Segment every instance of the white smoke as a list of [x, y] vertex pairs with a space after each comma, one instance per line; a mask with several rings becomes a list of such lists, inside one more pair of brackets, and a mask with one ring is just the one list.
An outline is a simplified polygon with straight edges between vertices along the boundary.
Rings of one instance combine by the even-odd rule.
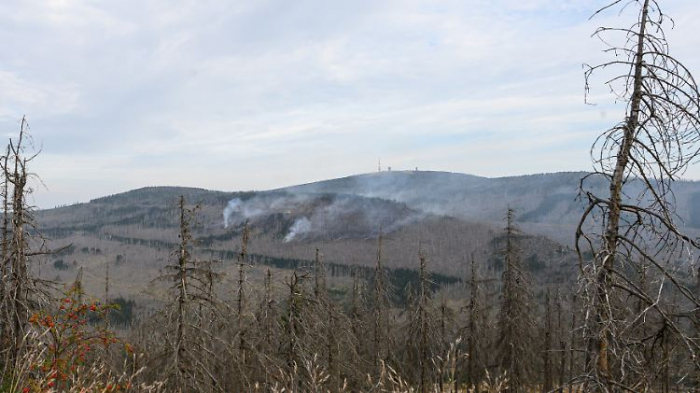
[[224, 227], [227, 228], [229, 225], [229, 219], [230, 217], [235, 211], [240, 210], [241, 201], [238, 197], [234, 199], [230, 200], [227, 205], [223, 212], [224, 223]]
[[285, 237], [283, 242], [288, 242], [294, 240], [298, 236], [305, 234], [311, 231], [312, 227], [311, 222], [305, 217], [296, 220]]
[[256, 198], [244, 202], [240, 198], [235, 198], [230, 200], [223, 212], [224, 223], [224, 227], [228, 227], [230, 225], [240, 224], [247, 220], [249, 220], [262, 215], [271, 210], [269, 203], [269, 201], [262, 201]]
[[238, 226], [248, 221], [255, 226], [258, 219], [268, 217], [284, 217], [282, 221], [295, 220], [284, 237], [284, 242], [313, 238], [319, 236], [336, 239], [347, 237], [374, 237], [381, 227], [386, 232], [391, 232], [421, 218], [422, 213], [409, 209], [403, 205], [375, 198], [367, 198], [347, 195], [290, 193], [259, 193], [247, 199], [234, 198], [230, 200], [223, 211], [224, 227]]

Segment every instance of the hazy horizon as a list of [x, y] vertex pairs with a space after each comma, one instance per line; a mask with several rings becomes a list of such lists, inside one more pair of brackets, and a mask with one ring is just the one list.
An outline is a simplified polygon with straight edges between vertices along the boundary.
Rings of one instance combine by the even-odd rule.
[[[98, 195], [85, 200], [81, 200], [50, 206], [35, 206], [41, 209], [46, 209], [77, 204], [86, 203], [94, 199], [128, 192], [145, 188], [184, 188], [199, 189], [218, 192], [263, 192], [270, 191], [326, 181], [353, 177], [370, 175], [380, 173], [388, 173], [415, 172], [417, 168], [393, 168], [389, 169], [385, 167], [380, 171], [357, 173], [328, 178], [318, 179], [300, 183], [291, 183], [267, 188], [251, 189], [234, 189], [214, 188], [198, 187], [185, 184], [156, 184], [139, 186], [139, 187], [120, 190], [110, 194]], [[521, 177], [565, 173], [574, 173], [587, 172], [582, 170], [578, 170], [550, 172], [527, 173], [499, 176], [487, 176], [471, 173], [425, 169], [418, 168], [418, 172], [448, 173], [450, 174], [472, 176], [482, 178], [491, 179]], [[50, 190], [40, 189], [38, 194], [50, 192]], [[33, 197], [37, 195], [32, 194]]]

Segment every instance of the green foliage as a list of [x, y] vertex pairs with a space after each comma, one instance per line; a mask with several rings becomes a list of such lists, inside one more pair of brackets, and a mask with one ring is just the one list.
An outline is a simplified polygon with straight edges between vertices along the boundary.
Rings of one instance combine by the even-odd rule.
[[110, 310], [108, 316], [110, 323], [114, 326], [118, 326], [125, 327], [130, 326], [133, 320], [134, 316], [135, 301], [123, 298], [122, 296], [117, 298], [113, 299], [112, 298], [111, 303], [114, 309]]
[[59, 259], [53, 262], [53, 264], [54, 268], [58, 270], [66, 270], [70, 268], [71, 267], [62, 260], [63, 259]]

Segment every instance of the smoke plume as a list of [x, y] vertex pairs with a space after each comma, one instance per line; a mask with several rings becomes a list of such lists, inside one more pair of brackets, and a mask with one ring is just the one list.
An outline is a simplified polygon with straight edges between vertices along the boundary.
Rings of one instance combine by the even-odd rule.
[[284, 242], [288, 242], [293, 240], [299, 236], [301, 236], [311, 231], [311, 223], [306, 217], [302, 217], [294, 222], [288, 233], [284, 238]]
[[423, 217], [424, 213], [408, 208], [405, 204], [377, 198], [371, 198], [359, 196], [318, 193], [263, 192], [246, 199], [237, 198], [230, 200], [223, 212], [224, 227], [240, 225], [247, 221], [275, 236], [280, 236], [285, 242], [319, 238], [331, 239], [352, 238], [370, 238], [376, 236], [381, 228], [385, 232], [391, 232]]

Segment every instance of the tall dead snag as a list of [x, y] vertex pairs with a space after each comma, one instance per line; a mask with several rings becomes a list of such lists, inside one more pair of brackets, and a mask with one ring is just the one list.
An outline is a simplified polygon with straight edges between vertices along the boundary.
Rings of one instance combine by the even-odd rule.
[[269, 267], [266, 272], [264, 287], [264, 303], [262, 309], [264, 325], [264, 341], [268, 349], [271, 348], [272, 342], [274, 315], [274, 306], [272, 298], [272, 275]]
[[497, 358], [500, 369], [507, 374], [509, 391], [516, 392], [522, 391], [531, 380], [531, 369], [534, 358], [532, 357], [533, 351], [532, 343], [534, 322], [533, 317], [531, 287], [530, 280], [522, 265], [520, 249], [518, 243], [519, 232], [514, 222], [514, 211], [509, 208], [507, 212], [507, 224], [504, 230], [503, 238], [504, 246], [502, 252], [504, 260], [504, 268], [502, 276], [501, 308], [498, 316], [499, 330]]
[[34, 226], [31, 207], [27, 204], [27, 196], [33, 191], [28, 185], [29, 174], [27, 166], [37, 155], [26, 156], [26, 145], [32, 143], [28, 131], [29, 127], [27, 120], [22, 118], [19, 136], [16, 141], [10, 140], [6, 156], [2, 158], [4, 203], [2, 254], [2, 293], [3, 297], [0, 301], [0, 319], [2, 326], [2, 338], [0, 338], [0, 351], [4, 358], [3, 367], [11, 369], [20, 355], [27, 328], [29, 312], [38, 308], [38, 302], [42, 297], [37, 285], [37, 280], [29, 275], [29, 258], [37, 255], [51, 253], [42, 249], [30, 250]]
[[377, 240], [377, 246], [376, 261], [373, 280], [373, 328], [372, 335], [373, 339], [372, 356], [374, 371], [376, 376], [381, 374], [382, 362], [387, 360], [389, 355], [388, 334], [388, 314], [390, 311], [390, 304], [388, 276], [386, 270], [382, 264], [382, 249], [383, 235], [380, 230]]
[[338, 315], [332, 301], [327, 297], [328, 301], [325, 302], [327, 319], [326, 320], [326, 360], [328, 376], [328, 384], [332, 391], [338, 391], [340, 379], [339, 376], [339, 368], [340, 358], [337, 331], [339, 327], [338, 320]]
[[325, 300], [326, 292], [326, 269], [322, 254], [317, 247], [315, 251], [314, 268], [314, 296], [318, 299]]
[[359, 274], [361, 273], [357, 267], [351, 267], [352, 287], [350, 311], [349, 320], [350, 318], [352, 336], [355, 338], [354, 345], [356, 354], [361, 357], [363, 354], [363, 344], [362, 335], [366, 328], [364, 322], [365, 310], [363, 306], [365, 293], [365, 287], [361, 284]]
[[9, 262], [10, 268], [10, 278], [8, 306], [11, 335], [14, 339], [11, 352], [15, 352], [19, 349], [25, 330], [30, 306], [27, 301], [27, 290], [30, 285], [26, 255], [28, 247], [26, 229], [27, 212], [25, 198], [25, 189], [27, 182], [26, 162], [20, 155], [23, 148], [22, 144], [24, 135], [25, 119], [22, 119], [22, 125], [17, 146], [10, 142], [13, 169], [6, 181], [10, 182], [13, 187], [11, 233]]
[[273, 298], [273, 287], [271, 270], [267, 268], [265, 275], [263, 289], [262, 300], [259, 305], [256, 314], [256, 318], [260, 332], [260, 338], [258, 346], [258, 352], [265, 356], [270, 356], [273, 351], [273, 338], [277, 335], [275, 322], [277, 317], [275, 306], [276, 302]]
[[250, 238], [250, 230], [247, 222], [246, 222], [243, 229], [241, 243], [241, 248], [239, 253], [237, 262], [238, 266], [238, 278], [237, 301], [237, 332], [238, 336], [239, 364], [246, 365], [246, 335], [244, 316], [246, 304], [246, 295], [244, 285], [246, 284], [245, 269], [249, 264], [247, 261], [248, 249], [248, 245]]
[[[559, 351], [558, 355], [559, 359], [558, 380], [559, 392], [562, 393], [564, 388], [566, 375], [566, 367], [567, 347], [565, 339], [566, 337], [566, 332], [565, 321], [563, 315], [563, 307], [561, 295], [558, 290], [557, 295], [556, 311], [557, 313], [557, 325], [559, 344]], [[573, 334], [573, 331], [569, 333]]]
[[483, 309], [482, 295], [480, 289], [480, 280], [475, 257], [472, 253], [471, 260], [470, 299], [467, 307], [468, 317], [467, 325], [463, 330], [463, 334], [467, 340], [467, 355], [466, 360], [467, 364], [466, 377], [466, 381], [469, 388], [476, 387], [480, 385], [485, 362], [483, 360], [483, 319], [482, 315]]
[[9, 244], [9, 219], [10, 215], [8, 202], [9, 198], [8, 164], [10, 153], [10, 147], [8, 144], [6, 155], [0, 158], [0, 162], [2, 162], [2, 186], [3, 208], [3, 218], [2, 237], [0, 261], [0, 360], [10, 347], [8, 319], [9, 315], [6, 312], [6, 292], [9, 285]]
[[184, 197], [181, 197], [179, 202], [180, 214], [180, 245], [177, 266], [172, 267], [177, 269], [175, 278], [177, 291], [176, 336], [174, 350], [174, 358], [173, 362], [179, 379], [188, 374], [187, 364], [188, 349], [186, 348], [188, 339], [185, 332], [186, 328], [187, 312], [186, 305], [189, 299], [188, 288], [188, 270], [190, 267], [190, 256], [189, 245], [191, 238], [189, 224], [184, 204]]
[[550, 291], [548, 288], [545, 295], [545, 311], [543, 327], [543, 349], [542, 353], [543, 359], [543, 381], [542, 392], [548, 392], [552, 390], [554, 382], [553, 369], [553, 348], [552, 343], [553, 337], [553, 326]]
[[[578, 307], [577, 295], [575, 292], [572, 294], [571, 307], [571, 329], [569, 349], [569, 359], [568, 380], [573, 382], [576, 371], [576, 366], [578, 363], [578, 357], [576, 356], [577, 340], [576, 341], [577, 333], [577, 319], [576, 317], [579, 311], [577, 307]], [[573, 393], [574, 389], [573, 384], [569, 384], [568, 393]]]
[[178, 205], [180, 243], [175, 255], [176, 263], [166, 267], [171, 273], [158, 278], [160, 280], [173, 283], [170, 287], [171, 303], [166, 306], [162, 314], [158, 315], [154, 323], [159, 325], [157, 331], [163, 335], [166, 346], [155, 360], [161, 361], [155, 368], [161, 370], [167, 380], [168, 389], [172, 391], [221, 391], [222, 387], [216, 375], [212, 372], [211, 351], [205, 344], [212, 339], [211, 333], [202, 322], [201, 310], [215, 310], [216, 301], [208, 289], [208, 278], [211, 274], [211, 264], [195, 260], [192, 254], [193, 240], [191, 229], [197, 207], [191, 208], [186, 207], [184, 197], [180, 196]]
[[259, 296], [259, 300], [254, 314], [255, 320], [251, 322], [249, 329], [254, 333], [257, 327], [257, 333], [251, 334], [247, 341], [252, 353], [251, 359], [256, 361], [253, 364], [253, 371], [251, 379], [256, 383], [263, 383], [268, 387], [271, 382], [271, 375], [270, 371], [276, 367], [278, 362], [278, 339], [281, 334], [278, 323], [280, 318], [280, 314], [277, 309], [278, 302], [274, 298], [274, 288], [271, 269], [266, 269], [263, 281], [263, 288]]
[[327, 280], [327, 271], [323, 256], [318, 248], [315, 250], [314, 271], [314, 286], [315, 310], [314, 314], [316, 319], [317, 333], [323, 333], [323, 337], [319, 341], [323, 342], [325, 347], [321, 350], [325, 355], [326, 367], [328, 379], [328, 384], [334, 392], [338, 389], [338, 360], [339, 354], [337, 348], [337, 322], [338, 316], [328, 293]]
[[[461, 346], [462, 338], [454, 335], [456, 326], [455, 313], [448, 303], [448, 298], [444, 292], [440, 295], [439, 310], [439, 316], [435, 316], [439, 331], [439, 336], [434, 338], [432, 349], [433, 357], [431, 361], [435, 369], [435, 375], [439, 391], [449, 391], [451, 387], [455, 392], [459, 389], [461, 371], [459, 363], [459, 359], [465, 357], [461, 352]], [[431, 282], [431, 286], [436, 283]]]
[[437, 328], [431, 306], [431, 284], [427, 270], [427, 260], [423, 251], [419, 249], [419, 276], [418, 287], [411, 295], [410, 313], [407, 336], [409, 340], [407, 344], [409, 357], [413, 366], [410, 375], [414, 375], [418, 392], [424, 393], [432, 390], [433, 376], [431, 364], [433, 357], [433, 349], [436, 342], [435, 337]]
[[284, 335], [281, 347], [283, 355], [287, 365], [285, 373], [288, 377], [285, 388], [291, 391], [299, 391], [305, 382], [306, 378], [300, 374], [298, 368], [302, 366], [305, 361], [312, 358], [305, 348], [305, 340], [307, 333], [307, 325], [306, 316], [308, 304], [308, 299], [304, 289], [304, 282], [308, 277], [305, 275], [299, 275], [295, 269], [286, 284], [289, 290], [286, 304], [287, 308], [285, 318], [283, 318], [284, 327]]
[[416, 331], [415, 331], [418, 344], [419, 384], [418, 388], [420, 392], [427, 392], [432, 389], [432, 382], [431, 361], [433, 357], [432, 351], [434, 334], [430, 333], [435, 330], [435, 324], [434, 317], [431, 312], [431, 283], [427, 269], [427, 259], [424, 252], [420, 249], [419, 254], [420, 267], [419, 265], [419, 289], [418, 296], [416, 300]]
[[[351, 374], [354, 370], [354, 364], [358, 363], [355, 350], [356, 345], [352, 338], [352, 326], [348, 329], [348, 325], [352, 325], [352, 321], [339, 310], [329, 293], [328, 276], [323, 254], [316, 248], [314, 264], [314, 300], [313, 307], [309, 316], [310, 322], [310, 334], [316, 336], [309, 345], [314, 353], [324, 354], [325, 368], [325, 383], [330, 391], [340, 391], [341, 374]], [[346, 348], [342, 352], [340, 348]]]
[[[629, 28], [601, 27], [593, 34], [607, 45], [606, 52], [616, 55], [612, 61], [586, 68], [585, 75], [587, 93], [592, 76], [602, 73], [617, 102], [626, 103], [625, 119], [599, 136], [591, 149], [596, 172], [581, 181], [581, 194], [587, 205], [576, 234], [586, 304], [588, 308], [587, 380], [591, 389], [610, 391], [641, 388], [643, 377], [650, 370], [644, 370], [643, 347], [650, 344], [651, 339], [643, 341], [644, 345], [637, 345], [641, 335], [638, 322], [659, 319], [666, 321], [672, 334], [682, 341], [692, 363], [698, 364], [698, 342], [668, 315], [668, 302], [663, 293], [671, 290], [680, 292], [685, 309], [680, 314], [696, 318], [689, 310], [700, 306], [697, 297], [690, 291], [684, 278], [678, 274], [684, 251], [698, 246], [696, 241], [682, 234], [674, 222], [674, 198], [670, 187], [697, 155], [700, 138], [700, 94], [690, 71], [670, 54], [663, 28], [671, 20], [661, 12], [658, 0], [617, 0], [598, 10], [596, 14], [619, 7], [622, 12], [637, 11], [637, 16]], [[649, 264], [649, 282], [655, 282], [646, 291], [628, 274], [641, 260]], [[641, 313], [633, 313], [629, 298], [640, 301], [645, 305]], [[602, 183], [609, 189], [599, 196], [595, 188]], [[683, 380], [683, 371], [678, 370], [678, 380]], [[600, 229], [597, 233], [590, 229], [597, 224]], [[584, 251], [593, 257], [586, 259]]]
[[295, 269], [289, 279], [288, 287], [289, 289], [289, 295], [287, 299], [287, 314], [285, 330], [287, 343], [285, 352], [287, 365], [290, 371], [292, 370], [296, 363], [297, 355], [297, 317], [299, 314], [299, 305], [302, 294], [300, 288], [299, 277]]

